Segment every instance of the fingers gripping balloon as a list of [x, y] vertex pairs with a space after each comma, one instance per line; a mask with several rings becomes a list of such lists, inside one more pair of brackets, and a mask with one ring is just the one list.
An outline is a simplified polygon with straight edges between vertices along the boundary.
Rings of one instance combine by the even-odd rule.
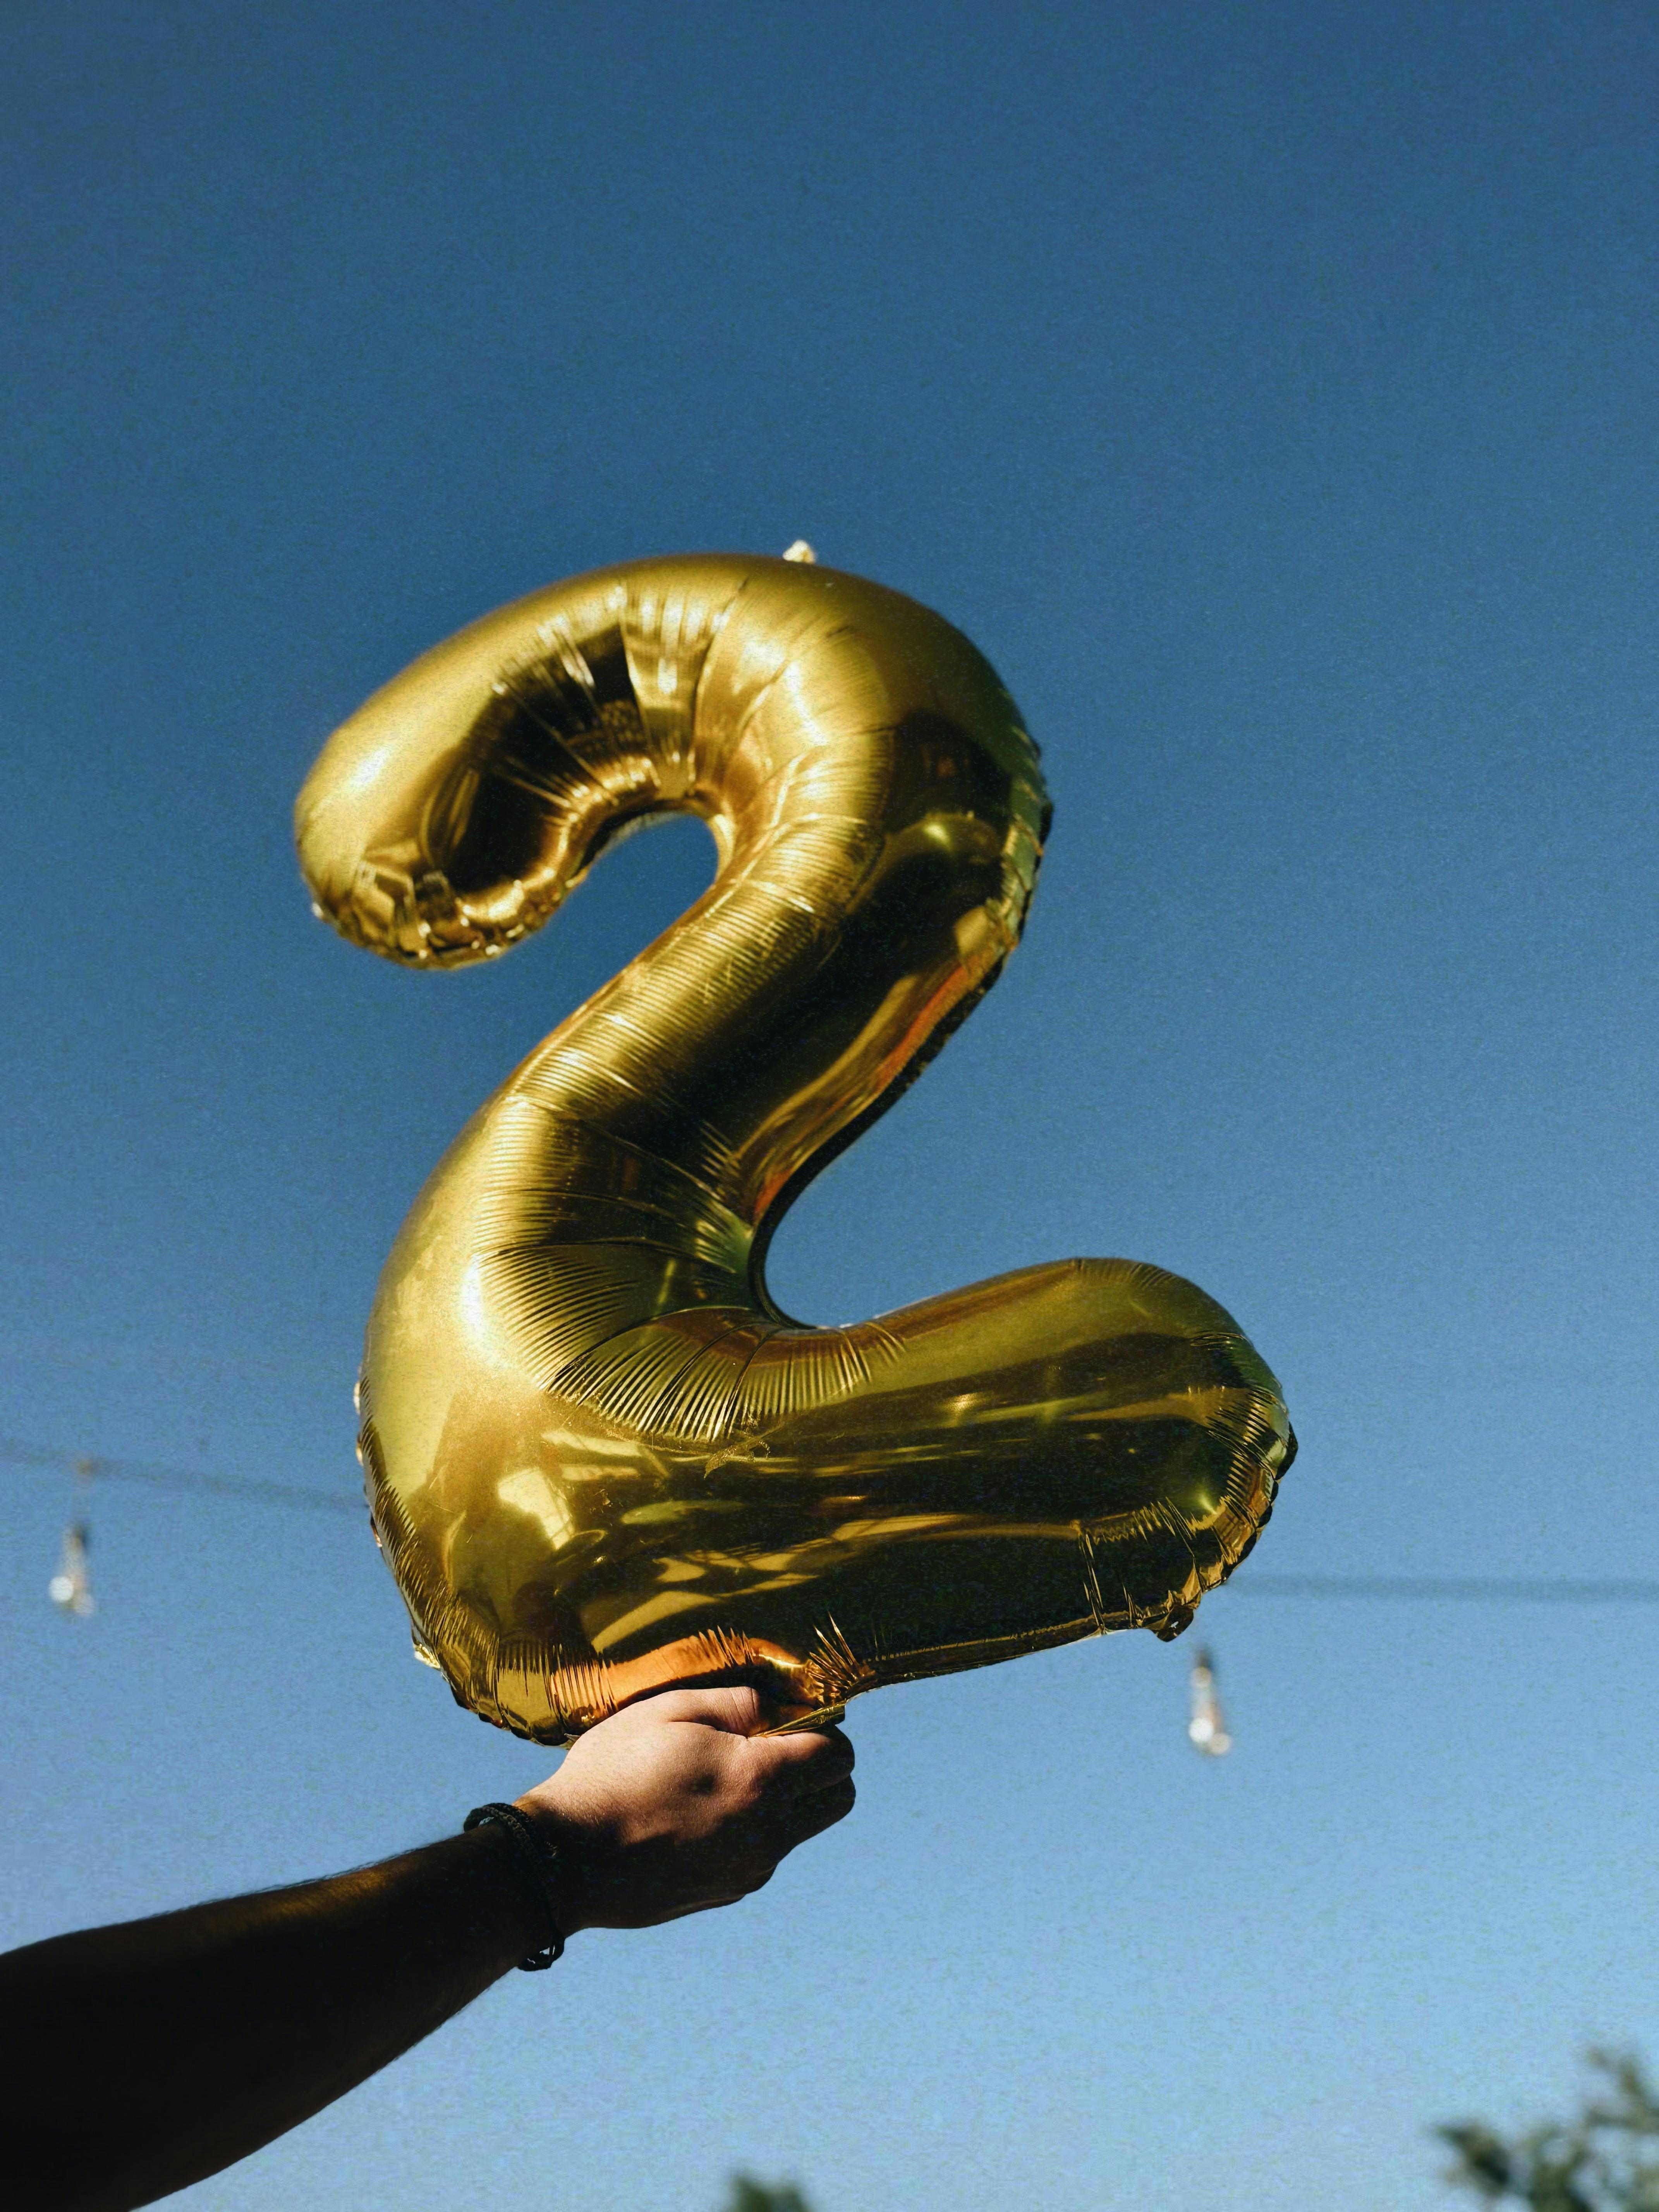
[[813, 1328], [780, 1313], [763, 1284], [766, 1243], [803, 1183], [896, 1097], [994, 981], [1020, 933], [1048, 813], [1034, 748], [988, 664], [939, 617], [864, 580], [778, 559], [701, 556], [635, 562], [554, 586], [473, 624], [380, 690], [329, 741], [297, 804], [299, 853], [320, 911], [349, 939], [410, 965], [444, 967], [497, 955], [542, 923], [617, 832], [653, 811], [692, 810], [709, 823], [720, 855], [714, 884], [685, 915], [543, 1042], [464, 1128], [416, 1203], [386, 1265], [367, 1333], [361, 1438], [374, 1524], [424, 1648], [475, 1711], [537, 1740], [560, 1741], [652, 1686], [737, 1668], [763, 1670], [789, 1712], [805, 1717], [877, 1684], [973, 1666], [1121, 1626], [1175, 1633], [1254, 1542], [1292, 1445], [1277, 1383], [1226, 1313], [1192, 1285], [1147, 1265], [1085, 1259], [1024, 1269], [848, 1328]]

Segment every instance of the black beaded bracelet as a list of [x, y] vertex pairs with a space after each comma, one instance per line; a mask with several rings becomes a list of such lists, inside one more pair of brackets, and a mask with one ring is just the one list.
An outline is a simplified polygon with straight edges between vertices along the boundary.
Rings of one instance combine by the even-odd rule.
[[550, 1941], [543, 1948], [519, 1961], [520, 1971], [541, 1971], [551, 1966], [562, 1955], [566, 1943], [555, 1919], [551, 1884], [558, 1848], [541, 1836], [534, 1824], [514, 1805], [495, 1802], [473, 1809], [464, 1821], [463, 1833], [486, 1823], [496, 1824], [507, 1834], [534, 1875], [546, 1914]]

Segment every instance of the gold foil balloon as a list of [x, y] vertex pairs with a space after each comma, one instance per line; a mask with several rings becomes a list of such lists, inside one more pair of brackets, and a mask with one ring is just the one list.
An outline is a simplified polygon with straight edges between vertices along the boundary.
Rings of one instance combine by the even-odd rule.
[[635, 562], [553, 586], [474, 623], [378, 692], [330, 741], [299, 797], [298, 848], [319, 910], [345, 937], [398, 962], [438, 969], [498, 955], [542, 924], [612, 838], [653, 811], [691, 810], [714, 831], [719, 872], [693, 908], [535, 1049], [464, 1128], [416, 1201], [386, 1265], [367, 1332], [361, 1442], [375, 1528], [428, 1655], [472, 1710], [527, 1736], [557, 1742], [653, 1686], [737, 1670], [760, 1674], [799, 1719], [878, 1684], [970, 1667], [1122, 1626], [1176, 1633], [1254, 1542], [1292, 1445], [1278, 1385], [1228, 1314], [1195, 1287], [1148, 1264], [1081, 1258], [1023, 1269], [846, 1328], [792, 1321], [768, 1297], [762, 1258], [793, 1196], [899, 1094], [994, 981], [1020, 934], [1049, 813], [1034, 747], [990, 665], [943, 619], [885, 588], [799, 560], [708, 556]]

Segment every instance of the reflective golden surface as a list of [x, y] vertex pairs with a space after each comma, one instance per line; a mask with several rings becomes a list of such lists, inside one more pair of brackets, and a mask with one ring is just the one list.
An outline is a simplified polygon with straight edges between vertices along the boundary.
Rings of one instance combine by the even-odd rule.
[[[652, 1686], [736, 1668], [764, 1669], [802, 1717], [879, 1683], [968, 1667], [1126, 1626], [1175, 1634], [1255, 1540], [1291, 1446], [1278, 1385], [1229, 1316], [1196, 1288], [1149, 1265], [1078, 1259], [1019, 1271], [846, 1328], [812, 1328], [778, 1312], [763, 1286], [763, 1248], [795, 1192], [900, 1092], [994, 979], [1021, 932], [1048, 818], [1036, 752], [989, 665], [939, 617], [870, 582], [796, 561], [709, 556], [637, 562], [553, 586], [471, 625], [378, 692], [330, 741], [299, 798], [295, 834], [318, 908], [348, 939], [410, 965], [449, 966], [498, 954], [544, 921], [617, 831], [653, 810], [691, 809], [710, 823], [720, 857], [716, 880], [692, 909], [538, 1047], [463, 1130], [420, 1195], [387, 1262], [367, 1333], [361, 1438], [375, 1527], [424, 1647], [465, 1705], [523, 1735], [556, 1742]], [[944, 1159], [939, 1194], [972, 1206]]]

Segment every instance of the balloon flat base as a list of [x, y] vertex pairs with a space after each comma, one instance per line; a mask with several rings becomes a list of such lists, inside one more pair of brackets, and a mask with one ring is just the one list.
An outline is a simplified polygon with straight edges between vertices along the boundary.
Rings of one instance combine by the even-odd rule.
[[846, 1717], [845, 1704], [836, 1704], [822, 1707], [799, 1717], [794, 1717], [758, 1732], [765, 1736], [820, 1729], [841, 1724]]

